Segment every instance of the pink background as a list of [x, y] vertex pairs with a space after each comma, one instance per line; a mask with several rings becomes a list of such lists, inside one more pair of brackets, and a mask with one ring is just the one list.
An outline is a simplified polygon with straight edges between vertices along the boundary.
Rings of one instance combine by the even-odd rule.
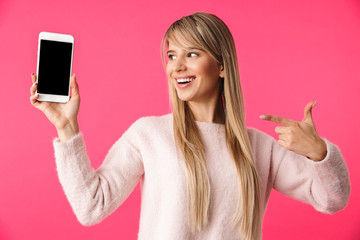
[[302, 121], [304, 106], [311, 100], [319, 101], [313, 111], [315, 124], [320, 135], [337, 144], [342, 151], [351, 175], [352, 190], [348, 207], [332, 216], [317, 212], [310, 206], [293, 200], [276, 192], [272, 192], [264, 222], [264, 239], [344, 239], [351, 240], [360, 239], [359, 145], [356, 140], [360, 133], [359, 123], [360, 83], [360, 2], [356, 0], [333, 0], [221, 1], [208, 0], [156, 1], [137, 0], [125, 1], [57, 1], [0, 0], [0, 66], [2, 97], [0, 104], [0, 239], [8, 240], [17, 239], [137, 239], [141, 195], [139, 185], [126, 202], [112, 215], [100, 224], [92, 227], [83, 227], [77, 221], [66, 199], [58, 180], [54, 160], [52, 144], [56, 131], [43, 114], [29, 104], [30, 73], [36, 71], [37, 40], [39, 32], [44, 31], [72, 34], [75, 38], [73, 70], [77, 75], [82, 100], [79, 118], [80, 128], [84, 134], [93, 166], [98, 167], [111, 146], [134, 121], [142, 116], [167, 114], [169, 110], [167, 82], [160, 58], [160, 40], [171, 23], [182, 16], [198, 11], [215, 13], [227, 23], [235, 38], [239, 59], [241, 80], [246, 103], [247, 125], [261, 130], [275, 137], [274, 124], [260, 120], [258, 116], [262, 114], [273, 114]]

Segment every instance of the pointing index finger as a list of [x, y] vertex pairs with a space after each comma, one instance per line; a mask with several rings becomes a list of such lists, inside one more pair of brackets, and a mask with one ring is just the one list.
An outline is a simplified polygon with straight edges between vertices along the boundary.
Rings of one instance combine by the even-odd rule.
[[269, 121], [286, 126], [289, 126], [293, 124], [294, 122], [293, 120], [287, 119], [279, 116], [271, 115], [261, 115], [260, 117], [261, 119]]

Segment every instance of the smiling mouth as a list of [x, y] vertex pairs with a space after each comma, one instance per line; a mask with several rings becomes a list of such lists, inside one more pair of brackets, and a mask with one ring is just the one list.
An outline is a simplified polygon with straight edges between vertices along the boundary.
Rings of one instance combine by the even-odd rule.
[[182, 78], [176, 79], [177, 83], [180, 84], [186, 84], [192, 82], [195, 78], [196, 77], [192, 78]]

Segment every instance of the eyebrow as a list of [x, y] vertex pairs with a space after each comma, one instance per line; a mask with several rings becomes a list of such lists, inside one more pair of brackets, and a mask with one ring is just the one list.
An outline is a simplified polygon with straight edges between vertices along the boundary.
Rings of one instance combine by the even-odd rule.
[[[199, 48], [193, 47], [189, 47], [191, 48], [182, 48], [185, 49], [187, 51], [197, 50], [200, 51], [205, 51]], [[167, 51], [167, 55], [168, 54], [176, 51], [170, 49], [170, 50]]]

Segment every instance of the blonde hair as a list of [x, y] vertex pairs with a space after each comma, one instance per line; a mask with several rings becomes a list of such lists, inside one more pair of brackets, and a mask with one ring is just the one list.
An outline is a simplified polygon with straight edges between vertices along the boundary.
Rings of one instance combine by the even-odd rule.
[[[235, 163], [237, 171], [239, 186], [238, 196], [239, 200], [232, 223], [234, 228], [240, 222], [241, 231], [246, 240], [258, 239], [257, 233], [261, 227], [259, 177], [255, 165], [245, 123], [244, 105], [234, 40], [229, 30], [223, 21], [214, 15], [200, 12], [183, 17], [172, 24], [164, 35], [161, 46], [162, 60], [165, 68], [164, 47], [168, 46], [170, 40], [181, 44], [179, 39], [192, 44], [210, 54], [224, 69], [224, 78], [220, 79], [221, 83], [219, 95], [219, 105], [223, 109], [225, 117], [225, 129], [227, 145]], [[194, 116], [187, 103], [178, 98], [176, 90], [169, 81], [169, 93], [173, 111], [173, 130], [176, 143], [183, 155], [186, 167], [188, 202], [189, 200], [189, 221], [192, 232], [201, 230], [202, 226], [206, 226], [209, 220], [210, 192], [210, 183], [206, 168], [204, 148]]]

